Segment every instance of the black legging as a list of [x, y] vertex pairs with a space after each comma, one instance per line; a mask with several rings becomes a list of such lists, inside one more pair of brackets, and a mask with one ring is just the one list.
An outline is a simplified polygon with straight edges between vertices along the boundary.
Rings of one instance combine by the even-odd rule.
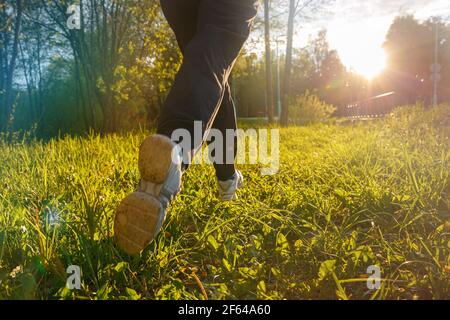
[[[182, 65], [176, 77], [172, 88], [162, 109], [158, 125], [158, 133], [171, 137], [173, 131], [177, 129], [187, 129], [194, 138], [194, 121], [201, 121], [203, 133], [212, 128], [220, 130], [225, 138], [227, 129], [237, 130], [235, 109], [228, 82], [231, 71], [238, 55], [249, 35], [251, 24], [257, 13], [258, 0], [160, 0], [164, 14], [175, 34], [180, 48], [184, 57]], [[235, 164], [225, 164], [226, 153], [232, 152], [235, 159], [237, 146], [236, 135], [232, 145], [226, 140], [223, 151], [224, 159], [223, 164], [214, 164], [217, 176], [221, 180], [226, 180], [233, 176], [235, 171]], [[192, 153], [200, 148], [203, 141], [192, 141]]]

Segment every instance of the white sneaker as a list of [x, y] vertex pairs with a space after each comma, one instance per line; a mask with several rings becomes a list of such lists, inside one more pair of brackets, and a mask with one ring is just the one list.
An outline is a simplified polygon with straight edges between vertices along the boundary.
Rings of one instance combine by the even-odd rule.
[[181, 187], [181, 181], [182, 171], [181, 167], [182, 161], [181, 148], [166, 137], [161, 135], [154, 135], [147, 138], [140, 147], [139, 158], [139, 168], [141, 176], [140, 184], [137, 191], [131, 194], [124, 199], [117, 209], [114, 226], [115, 240], [119, 247], [127, 253], [131, 255], [140, 253], [158, 234], [165, 219], [168, 205], [179, 192]]
[[241, 172], [236, 170], [234, 176], [230, 179], [226, 181], [223, 181], [217, 180], [218, 184], [219, 194], [219, 198], [223, 201], [232, 201], [237, 199], [238, 198], [236, 193], [237, 189], [241, 188], [244, 180], [242, 175]]

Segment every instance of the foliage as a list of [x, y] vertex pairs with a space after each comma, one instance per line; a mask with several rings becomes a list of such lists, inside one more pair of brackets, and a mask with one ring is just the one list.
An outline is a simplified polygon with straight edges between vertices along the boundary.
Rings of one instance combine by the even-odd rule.
[[[115, 0], [105, 1], [86, 0], [79, 2], [83, 21], [81, 30], [69, 29], [66, 23], [68, 19], [67, 8], [74, 1], [62, 0], [5, 0], [0, 5], [0, 131], [35, 130], [38, 137], [50, 137], [68, 133], [78, 134], [88, 132], [92, 129], [97, 132], [122, 132], [141, 127], [153, 127], [182, 59], [175, 38], [160, 9], [159, 1], [138, 0], [134, 1]], [[271, 0], [270, 5], [271, 15], [270, 20], [274, 95], [273, 105], [278, 106], [278, 92], [290, 92], [287, 102], [308, 90], [317, 92], [320, 99], [337, 107], [336, 116], [346, 115], [347, 105], [387, 92], [395, 91], [397, 100], [391, 105], [414, 104], [418, 99], [430, 104], [432, 91], [430, 64], [434, 63], [435, 29], [439, 28], [439, 63], [442, 68], [438, 90], [440, 101], [450, 101], [450, 31], [449, 25], [439, 18], [420, 21], [411, 16], [399, 16], [393, 22], [386, 37], [384, 45], [388, 58], [388, 66], [385, 73], [370, 81], [345, 68], [338, 54], [328, 43], [326, 30], [321, 30], [303, 47], [293, 47], [291, 81], [284, 80], [286, 59], [285, 44], [278, 41], [285, 36], [289, 1]], [[262, 117], [267, 115], [265, 88], [265, 61], [260, 53], [263, 30], [263, 11], [261, 9], [249, 41], [237, 63], [230, 82], [239, 116], [250, 117]], [[295, 23], [316, 17], [326, 12], [331, 0], [299, 1]], [[278, 79], [278, 60], [281, 79]], [[285, 82], [290, 84], [288, 90], [284, 87]], [[278, 45], [278, 56], [274, 49]], [[356, 43], [354, 50], [360, 49]]]
[[326, 103], [319, 98], [316, 94], [306, 91], [305, 93], [295, 98], [290, 105], [289, 115], [290, 117], [290, 122], [295, 125], [300, 125], [311, 124], [315, 123], [322, 122], [330, 118], [336, 109], [335, 107]]
[[[0, 130], [28, 129], [37, 124], [39, 136], [53, 136], [67, 132], [73, 133], [86, 132], [93, 129], [99, 132], [115, 132], [153, 123], [159, 112], [160, 108], [181, 61], [174, 37], [161, 12], [159, 2], [141, 0], [129, 2], [120, 0], [104, 1], [89, 0], [80, 2], [81, 29], [70, 29], [67, 23], [68, 18], [67, 9], [73, 2], [56, 0], [45, 1], [35, 0], [21, 1], [22, 6], [15, 6], [16, 1], [9, 1], [0, 7], [0, 30], [5, 30], [5, 36], [0, 37]], [[5, 86], [8, 70], [2, 69], [13, 56], [18, 60], [13, 71], [14, 87]], [[13, 18], [19, 7], [27, 18], [19, 25]], [[14, 50], [13, 38], [20, 39], [19, 50]], [[17, 24], [18, 37], [12, 34]], [[10, 103], [6, 105], [6, 100], [14, 100], [15, 107]]]
[[[209, 166], [193, 166], [186, 173], [181, 194], [173, 204], [163, 230], [154, 243], [138, 257], [130, 257], [117, 250], [112, 241], [113, 213], [120, 200], [135, 188], [139, 178], [136, 164], [138, 147], [147, 133], [64, 138], [47, 142], [16, 140], [0, 143], [0, 179], [2, 186], [0, 197], [0, 299], [24, 298], [47, 299], [204, 299], [198, 279], [209, 297], [215, 299], [316, 299], [446, 299], [450, 298], [449, 195], [449, 164], [448, 107], [442, 106], [433, 110], [397, 111], [392, 118], [344, 126], [318, 124], [312, 126], [281, 129], [281, 171], [273, 176], [260, 176], [259, 166], [241, 166], [246, 182], [235, 204], [220, 203], [216, 196], [213, 168]], [[65, 286], [67, 266], [75, 264], [82, 268], [82, 289], [70, 291]], [[374, 291], [366, 289], [367, 267], [378, 264], [382, 272], [381, 289]]]
[[238, 99], [235, 99], [235, 103], [237, 111], [239, 117], [262, 117], [266, 116], [265, 103], [265, 95], [261, 94], [265, 89], [265, 74], [263, 61], [255, 54], [243, 54], [238, 59], [235, 65], [230, 82], [233, 91], [232, 94]]
[[[407, 132], [411, 130], [426, 132], [430, 127], [442, 129], [449, 137], [450, 135], [450, 104], [443, 104], [437, 107], [426, 107], [423, 103], [419, 103], [413, 106], [404, 106], [394, 109], [392, 116], [393, 119], [391, 125], [395, 128], [397, 133]], [[406, 126], [400, 126], [398, 125], [404, 123], [409, 124]]]
[[422, 100], [428, 103], [432, 101], [433, 87], [433, 81], [431, 78], [431, 67], [434, 63], [436, 40], [436, 28], [438, 28], [439, 40], [438, 47], [438, 62], [442, 68], [440, 71], [441, 76], [441, 80], [438, 84], [438, 90], [441, 101], [450, 101], [450, 25], [446, 25], [439, 17], [432, 18], [426, 21], [421, 22], [410, 15], [397, 17], [393, 22], [388, 32], [384, 46], [388, 59], [387, 72], [383, 75], [386, 79], [385, 84], [389, 89], [388, 91], [394, 91], [402, 98], [397, 102], [400, 104], [413, 104], [418, 100]]

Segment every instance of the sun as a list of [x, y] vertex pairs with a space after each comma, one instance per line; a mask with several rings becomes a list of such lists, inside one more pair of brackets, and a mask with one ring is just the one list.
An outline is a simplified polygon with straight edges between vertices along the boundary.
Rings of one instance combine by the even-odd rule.
[[373, 48], [360, 53], [361, 54], [356, 53], [349, 59], [347, 66], [356, 73], [361, 75], [370, 80], [374, 79], [383, 72], [386, 66], [386, 61], [387, 59], [385, 51], [381, 48]]
[[377, 20], [354, 22], [350, 23], [346, 21], [341, 21], [331, 24], [328, 35], [330, 43], [337, 51], [344, 65], [350, 70], [370, 80], [372, 80], [383, 72], [387, 63], [387, 56], [382, 46], [387, 32], [387, 28], [389, 25], [386, 21], [377, 19]]

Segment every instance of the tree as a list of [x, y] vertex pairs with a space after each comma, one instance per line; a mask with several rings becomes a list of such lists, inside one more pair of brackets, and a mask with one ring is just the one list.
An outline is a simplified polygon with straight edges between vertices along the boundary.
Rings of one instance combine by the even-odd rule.
[[[3, 34], [3, 38], [0, 45], [3, 49], [1, 54], [3, 62], [2, 71], [4, 78], [1, 82], [2, 86], [0, 87], [0, 91], [3, 95], [0, 111], [0, 130], [5, 129], [8, 123], [14, 102], [13, 81], [14, 74], [16, 67], [16, 63], [19, 53], [19, 46], [23, 9], [22, 0], [16, 0], [15, 2], [10, 4], [13, 11], [11, 16], [7, 13], [8, 3], [3, 4], [1, 8], [2, 10], [2, 20], [7, 22], [7, 26], [3, 26], [6, 30]], [[10, 22], [13, 26], [12, 39], [12, 44], [9, 39], [10, 36], [8, 31]]]
[[45, 44], [54, 40], [54, 32], [42, 28], [41, 24], [35, 22], [35, 20], [40, 21], [44, 18], [42, 8], [38, 0], [28, 0], [24, 6], [23, 15], [21, 38], [19, 46], [20, 52], [20, 59], [18, 67], [21, 71], [26, 85], [26, 95], [22, 95], [28, 100], [28, 105], [19, 105], [19, 109], [23, 107], [24, 110], [15, 110], [27, 115], [26, 120], [23, 117], [19, 119], [14, 115], [15, 121], [28, 121], [29, 127], [33, 124], [39, 124], [39, 126], [44, 127], [45, 123], [42, 123], [46, 105], [43, 102], [43, 68], [48, 62], [48, 51], [53, 49]]
[[[295, 24], [295, 18], [299, 16], [305, 19], [309, 17], [312, 13], [316, 14], [319, 12], [323, 11], [323, 7], [335, 0], [289, 0], [288, 22], [287, 29], [287, 40], [285, 62], [284, 87], [282, 97], [282, 116], [281, 123], [284, 127], [288, 125], [288, 117], [289, 101], [291, 86], [292, 63], [294, 30]], [[303, 11], [308, 8], [309, 14]]]
[[431, 77], [431, 67], [434, 62], [435, 46], [435, 33], [437, 25], [441, 31], [438, 41], [439, 61], [444, 77], [441, 79], [439, 91], [443, 93], [442, 99], [448, 98], [450, 84], [447, 76], [448, 72], [443, 71], [449, 68], [450, 44], [450, 28], [446, 26], [437, 18], [420, 23], [412, 15], [397, 17], [389, 29], [384, 46], [388, 56], [388, 71], [385, 75], [386, 80], [384, 84], [391, 91], [395, 91], [400, 104], [412, 104], [421, 99], [430, 104], [433, 93], [433, 87]]
[[[47, 14], [44, 26], [49, 29], [57, 30], [65, 39], [74, 59], [74, 69], [79, 99], [87, 127], [103, 132], [113, 132], [118, 130], [123, 119], [123, 114], [131, 94], [141, 95], [132, 102], [140, 101], [141, 106], [145, 103], [150, 104], [144, 96], [151, 95], [155, 96], [154, 91], [138, 90], [143, 88], [130, 87], [138, 81], [141, 85], [150, 79], [142, 79], [149, 74], [143, 74], [142, 69], [148, 70], [150, 66], [154, 64], [154, 56], [161, 53], [159, 48], [169, 43], [159, 36], [166, 27], [161, 21], [158, 2], [140, 0], [129, 3], [121, 0], [80, 0], [79, 5], [81, 16], [81, 29], [71, 29], [66, 22], [68, 18], [67, 9], [70, 2], [57, 0], [41, 0], [41, 4]], [[164, 70], [158, 69], [154, 73], [159, 72], [165, 76]], [[158, 85], [151, 81], [151, 85], [160, 89]], [[164, 64], [164, 60], [160, 60], [157, 65]], [[158, 97], [162, 96], [165, 92], [159, 92]], [[147, 110], [152, 111], [154, 107]], [[157, 49], [155, 43], [159, 46]]]
[[294, 50], [293, 55], [290, 96], [291, 101], [302, 95], [307, 91], [316, 94], [319, 98], [329, 104], [340, 106], [347, 103], [345, 95], [348, 74], [336, 50], [331, 50], [327, 38], [327, 30], [320, 30], [316, 38], [311, 38], [306, 46], [302, 48]]
[[265, 55], [266, 59], [265, 63], [266, 73], [266, 106], [269, 122], [270, 123], [274, 123], [274, 113], [273, 96], [272, 73], [271, 45], [270, 34], [270, 0], [264, 0], [265, 28]]
[[296, 6], [296, 0], [290, 0], [289, 5], [288, 29], [287, 34], [287, 40], [285, 69], [284, 80], [284, 88], [282, 96], [282, 106], [281, 123], [284, 127], [288, 125], [288, 115], [289, 103], [290, 89], [290, 85], [292, 66], [293, 37], [294, 35], [294, 22]]

